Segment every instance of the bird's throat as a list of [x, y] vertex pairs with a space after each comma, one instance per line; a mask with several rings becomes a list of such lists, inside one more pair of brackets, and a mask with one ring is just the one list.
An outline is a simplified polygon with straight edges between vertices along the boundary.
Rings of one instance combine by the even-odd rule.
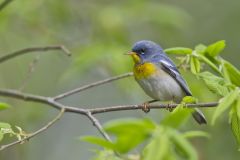
[[132, 55], [133, 60], [135, 63], [136, 64], [140, 63], [141, 61], [140, 57], [136, 54], [132, 54], [131, 57]]
[[155, 64], [147, 62], [146, 62], [142, 64], [136, 64], [134, 67], [134, 68], [133, 72], [136, 79], [140, 79], [147, 78], [155, 73], [156, 73], [157, 69], [155, 65]]

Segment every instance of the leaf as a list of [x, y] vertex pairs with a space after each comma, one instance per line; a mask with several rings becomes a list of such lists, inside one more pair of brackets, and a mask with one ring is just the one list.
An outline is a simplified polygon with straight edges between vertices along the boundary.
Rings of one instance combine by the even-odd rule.
[[238, 144], [238, 148], [240, 149], [240, 96], [235, 102], [230, 113], [230, 121], [231, 127], [233, 134], [234, 135], [236, 140]]
[[224, 40], [220, 40], [222, 41], [218, 41], [212, 44], [207, 47], [206, 52], [209, 56], [214, 57], [218, 55], [225, 47], [226, 45]]
[[182, 134], [184, 137], [184, 138], [188, 138], [201, 137], [205, 137], [209, 138], [210, 136], [207, 132], [199, 131], [190, 131], [186, 132]]
[[124, 119], [120, 119], [111, 121], [105, 124], [104, 127], [106, 131], [113, 134], [117, 134], [126, 133], [126, 131], [131, 131], [133, 127], [135, 131], [141, 131], [147, 133], [154, 129], [155, 128], [155, 124], [151, 121], [146, 119], [136, 119], [132, 118], [126, 119], [126, 118]]
[[215, 71], [221, 75], [222, 74], [218, 68], [215, 64], [216, 63], [214, 63], [205, 56], [200, 54], [198, 54], [199, 61], [200, 60], [201, 60], [208, 65]]
[[91, 136], [84, 136], [80, 137], [81, 140], [94, 144], [98, 145], [102, 147], [114, 150], [114, 144], [102, 138]]
[[190, 103], [194, 104], [198, 102], [198, 99], [192, 96], [185, 96], [182, 100], [183, 103]]
[[222, 78], [215, 75], [209, 72], [203, 72], [196, 75], [198, 76], [204, 81], [207, 86], [209, 90], [218, 95], [223, 96], [224, 96], [229, 93], [228, 86], [227, 82]]
[[191, 113], [192, 111], [192, 109], [186, 108], [181, 104], [177, 106], [173, 111], [174, 112], [172, 112], [161, 121], [161, 124], [167, 126], [175, 128], [179, 127], [184, 122], [185, 122]]
[[141, 143], [149, 137], [155, 128], [155, 124], [152, 121], [144, 119], [145, 120], [135, 119], [122, 119], [118, 120], [115, 120], [110, 122], [103, 126], [108, 133], [111, 133], [115, 135], [116, 137], [116, 142], [114, 142], [115, 147], [116, 151], [121, 152], [119, 153], [124, 153], [128, 152], [132, 149], [136, 147], [137, 145]]
[[0, 131], [0, 141], [3, 139], [4, 135], [5, 134]]
[[114, 154], [114, 152], [110, 150], [101, 150], [103, 151], [98, 151], [97, 153], [97, 157], [94, 158], [94, 160], [124, 160], [121, 158], [116, 156], [118, 155]]
[[223, 98], [220, 100], [219, 104], [216, 108], [215, 113], [214, 111], [213, 117], [211, 123], [212, 125], [215, 124], [216, 119], [227, 109], [228, 109], [237, 98], [238, 96], [239, 98], [239, 93], [240, 93], [238, 88], [236, 88], [236, 89], [232, 91]]
[[183, 157], [184, 155], [184, 159], [193, 160], [197, 160], [198, 158], [197, 152], [196, 151], [193, 147], [187, 140], [185, 137], [176, 131], [175, 130], [171, 130], [170, 135], [171, 133], [171, 139], [174, 144], [175, 144], [176, 148], [182, 155]]
[[11, 125], [7, 123], [1, 122], [0, 123], [0, 128], [11, 129]]
[[192, 56], [191, 55], [190, 61], [190, 65], [191, 69], [190, 67], [192, 73], [195, 74], [199, 73], [201, 68], [201, 66], [200, 62], [196, 57]]
[[182, 54], [186, 55], [187, 54], [191, 54], [192, 53], [192, 49], [188, 48], [180, 47], [175, 47], [173, 48], [169, 48], [164, 50], [165, 53], [170, 54]]
[[0, 141], [4, 138], [4, 134], [10, 133], [14, 133], [12, 129], [10, 124], [2, 122], [0, 122]]
[[3, 110], [10, 108], [10, 107], [11, 106], [6, 103], [0, 102], [0, 111]]
[[200, 45], [195, 46], [195, 52], [198, 54], [204, 54], [207, 47], [204, 45], [202, 44], [198, 44]]
[[156, 130], [153, 136], [153, 137], [148, 145], [144, 148], [143, 153], [143, 158], [141, 159], [148, 160], [153, 160], [170, 159], [166, 157], [173, 155], [169, 152], [171, 152], [170, 147], [171, 149], [171, 145], [170, 143], [168, 134], [166, 130], [166, 127], [163, 127], [159, 126]]
[[223, 67], [223, 72], [226, 78], [232, 83], [237, 86], [240, 86], [240, 71], [236, 68], [230, 63], [224, 60], [222, 61]]

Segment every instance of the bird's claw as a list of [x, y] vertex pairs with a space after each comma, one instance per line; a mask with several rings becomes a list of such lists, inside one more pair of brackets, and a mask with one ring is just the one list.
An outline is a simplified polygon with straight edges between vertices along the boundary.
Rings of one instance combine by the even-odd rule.
[[149, 104], [150, 103], [143, 103], [143, 105], [142, 110], [146, 113], [148, 113], [150, 111]]
[[174, 108], [173, 107], [171, 103], [168, 103], [166, 109], [170, 112], [172, 112]]

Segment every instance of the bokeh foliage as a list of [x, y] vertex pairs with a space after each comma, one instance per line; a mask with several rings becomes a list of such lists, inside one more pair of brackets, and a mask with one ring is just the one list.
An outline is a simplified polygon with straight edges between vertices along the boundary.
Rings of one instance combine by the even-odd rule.
[[[66, 1], [48, 0], [29, 0], [19, 1], [15, 0], [0, 13], [0, 30], [1, 36], [0, 41], [1, 55], [27, 47], [57, 44], [63, 44], [72, 51], [73, 56], [69, 59], [56, 52], [41, 54], [34, 71], [23, 91], [45, 95], [54, 95], [81, 85], [121, 73], [131, 71], [132, 63], [128, 57], [121, 55], [127, 52], [135, 41], [142, 39], [148, 39], [158, 42], [165, 48], [170, 48], [174, 51], [171, 47], [180, 46], [181, 54], [189, 53], [189, 62], [192, 73], [181, 70], [189, 85], [194, 95], [201, 102], [216, 101], [226, 93], [235, 94], [232, 84], [239, 86], [239, 82], [235, 78], [237, 74], [236, 70], [239, 66], [239, 26], [238, 20], [240, 16], [239, 7], [240, 2], [236, 0], [230, 2], [222, 0], [203, 1], [172, 0], [168, 1], [126, 0], [120, 1], [98, 0], [70, 0]], [[87, 150], [95, 147], [72, 138], [92, 133], [94, 135], [98, 134], [88, 121], [83, 118], [74, 118], [71, 114], [47, 133], [32, 140], [28, 143], [0, 153], [0, 159], [75, 159], [79, 157], [86, 160], [93, 156], [93, 152]], [[214, 127], [210, 125], [203, 127], [196, 126], [190, 119], [181, 127], [180, 133], [184, 133], [190, 130], [204, 130], [212, 136], [208, 139], [195, 138], [190, 141], [202, 159], [236, 159], [239, 155], [228, 121], [228, 117], [225, 111], [221, 116], [216, 119]], [[131, 78], [91, 90], [81, 95], [77, 95], [63, 101], [69, 105], [98, 106], [131, 103], [141, 103], [148, 99]], [[10, 99], [1, 98], [0, 102], [9, 103], [12, 107], [0, 112], [0, 121], [9, 123], [13, 126], [21, 126], [26, 132], [35, 130], [54, 115], [53, 111], [42, 105], [17, 101]], [[28, 73], [29, 65], [38, 54], [34, 54], [17, 58], [2, 64], [0, 68], [0, 87], [19, 89]], [[117, 117], [135, 117], [139, 118], [146, 117], [156, 122], [160, 121], [170, 113], [165, 111], [157, 111], [148, 115], [138, 112], [125, 112], [109, 114], [99, 116], [100, 121], [104, 122]], [[205, 50], [207, 46], [199, 44], [196, 48], [192, 47], [199, 43], [209, 44], [222, 39], [226, 40], [228, 46], [221, 54], [226, 60], [215, 60], [215, 49], [209, 47], [208, 51], [214, 51], [209, 55]], [[230, 115], [232, 128], [238, 124], [238, 111], [239, 101], [234, 101], [231, 105], [227, 105], [230, 110]], [[200, 73], [202, 66], [198, 65], [204, 60], [210, 67], [210, 72]], [[215, 109], [205, 109], [207, 120], [211, 121]], [[185, 59], [176, 60], [177, 54], [169, 54], [177, 64], [187, 61]], [[224, 66], [220, 76], [215, 66]], [[199, 52], [200, 57], [196, 57], [192, 52], [193, 50]], [[2, 141], [6, 143], [12, 141], [14, 137]], [[212, 86], [214, 81], [219, 84], [217, 88]], [[204, 83], [209, 81], [208, 89]], [[215, 91], [215, 95], [207, 89]], [[106, 91], [106, 94], [102, 95], [102, 90]], [[195, 74], [204, 81], [197, 79]], [[202, 55], [206, 56], [205, 60]]]

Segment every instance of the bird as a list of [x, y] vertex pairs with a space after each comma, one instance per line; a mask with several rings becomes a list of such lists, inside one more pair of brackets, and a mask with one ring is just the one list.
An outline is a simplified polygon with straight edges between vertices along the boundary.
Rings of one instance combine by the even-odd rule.
[[[161, 46], [154, 42], [149, 40], [140, 40], [134, 44], [130, 52], [126, 53], [131, 56], [134, 62], [133, 73], [135, 79], [140, 86], [145, 92], [149, 96], [154, 99], [145, 103], [144, 102], [145, 108], [146, 113], [147, 111], [146, 104], [158, 101], [171, 101], [177, 103], [181, 103], [182, 99], [186, 96], [193, 96], [186, 82], [171, 59], [165, 53]], [[198, 109], [194, 109], [192, 113], [193, 118], [195, 119], [197, 123], [202, 124], [206, 124], [207, 122], [205, 117], [203, 113]]]

